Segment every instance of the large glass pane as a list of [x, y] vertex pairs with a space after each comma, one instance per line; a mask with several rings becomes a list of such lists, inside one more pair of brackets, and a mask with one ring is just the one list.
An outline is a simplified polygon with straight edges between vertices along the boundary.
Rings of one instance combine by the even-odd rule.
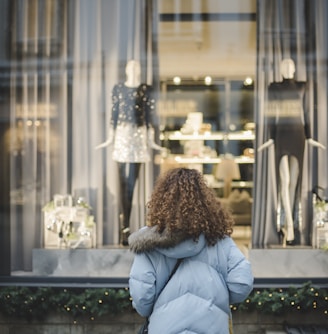
[[46, 1], [39, 5], [37, 1], [12, 1], [13, 19], [12, 23], [13, 31], [10, 52], [10, 128], [8, 134], [10, 142], [10, 159], [11, 171], [10, 175], [11, 243], [11, 268], [12, 272], [32, 271], [32, 249], [42, 247], [43, 230], [42, 221], [42, 204], [46, 202], [53, 193], [67, 192], [67, 156], [67, 84], [65, 24], [61, 19], [67, 13], [63, 1]]
[[[155, 148], [158, 141], [158, 122], [154, 107], [158, 89], [156, 30], [158, 15], [156, 3], [148, 0], [126, 2], [118, 1], [96, 1], [24, 0], [7, 1], [0, 1], [3, 21], [1, 33], [1, 65], [5, 73], [1, 78], [1, 101], [2, 105], [1, 148], [5, 158], [1, 175], [5, 190], [1, 208], [1, 238], [6, 261], [0, 274], [8, 276], [86, 276], [90, 277], [127, 276], [132, 255], [126, 244], [128, 234], [144, 225], [145, 202], [152, 186], [156, 171], [153, 165], [153, 149], [147, 146], [151, 139]], [[110, 139], [113, 130], [116, 144], [121, 139], [121, 146], [101, 145]], [[118, 257], [122, 257], [123, 265], [117, 264], [124, 271], [115, 271]], [[129, 100], [122, 100], [121, 95], [126, 92]], [[133, 152], [132, 158], [122, 152]], [[134, 141], [126, 140], [125, 135], [129, 135]], [[137, 67], [140, 73], [134, 72]]]
[[162, 1], [160, 7], [162, 20], [159, 26], [159, 49], [161, 88], [161, 97], [159, 103], [159, 113], [161, 124], [161, 141], [169, 150], [169, 154], [162, 162], [162, 171], [178, 166], [196, 168], [203, 172], [210, 186], [214, 188], [222, 203], [232, 210], [236, 222], [235, 231], [236, 240], [242, 235], [239, 241], [242, 248], [247, 247], [250, 241], [252, 201], [255, 126], [254, 119], [254, 85], [256, 58], [256, 41], [255, 2], [243, 2], [235, 1], [227, 3], [212, 1], [208, 2], [206, 8], [202, 2], [171, 1]]
[[[326, 258], [322, 250], [327, 241], [317, 237], [327, 232], [327, 203], [327, 167], [328, 163], [327, 142], [327, 43], [326, 37], [328, 8], [326, 1], [258, 1], [258, 59], [256, 99], [256, 122], [257, 126], [255, 180], [254, 198], [253, 245], [250, 256], [255, 274], [262, 277], [276, 277], [285, 272], [290, 277], [327, 277]], [[312, 269], [302, 271], [303, 269], [310, 261]]]

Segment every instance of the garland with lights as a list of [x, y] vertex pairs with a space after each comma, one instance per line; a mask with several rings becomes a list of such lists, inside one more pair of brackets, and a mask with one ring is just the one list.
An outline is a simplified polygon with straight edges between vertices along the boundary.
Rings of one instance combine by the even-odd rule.
[[[0, 313], [4, 316], [22, 318], [28, 320], [36, 319], [41, 320], [49, 314], [55, 312], [65, 313], [71, 316], [75, 322], [77, 318], [86, 317], [93, 320], [104, 315], [114, 315], [126, 312], [136, 312], [132, 309], [131, 302], [128, 288], [65, 288], [39, 287], [0, 287]], [[232, 312], [250, 312], [254, 311], [274, 315], [278, 315], [291, 310], [302, 312], [315, 311], [328, 318], [328, 288], [319, 288], [312, 286], [311, 281], [300, 287], [254, 289], [245, 301], [236, 305], [231, 305]]]
[[311, 282], [307, 282], [300, 287], [279, 288], [263, 289], [259, 289], [253, 290], [249, 297], [243, 302], [239, 304], [231, 306], [232, 311], [253, 311], [255, 310], [262, 313], [278, 315], [283, 314], [288, 311], [297, 311], [301, 312], [316, 311], [323, 315], [328, 317], [328, 288], [319, 288], [312, 286]]

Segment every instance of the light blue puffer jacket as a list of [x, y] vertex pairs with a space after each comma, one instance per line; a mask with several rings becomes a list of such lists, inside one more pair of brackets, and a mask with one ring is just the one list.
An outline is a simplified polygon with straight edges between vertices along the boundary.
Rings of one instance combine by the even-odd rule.
[[[230, 311], [230, 304], [243, 301], [253, 289], [253, 279], [250, 264], [230, 237], [226, 237], [214, 246], [207, 246], [205, 238], [202, 234], [197, 243], [189, 239], [168, 248], [157, 247], [149, 251], [144, 250], [152, 249], [152, 245], [164, 245], [163, 240], [155, 241], [158, 235], [153, 228], [144, 228], [130, 236], [129, 242], [131, 249], [137, 252], [130, 273], [129, 286], [133, 306], [141, 316], [145, 317], [150, 315], [149, 334], [176, 334], [180, 333], [215, 334], [229, 334], [228, 326]], [[184, 258], [177, 270], [161, 293], [161, 291], [176, 263], [178, 258]]]

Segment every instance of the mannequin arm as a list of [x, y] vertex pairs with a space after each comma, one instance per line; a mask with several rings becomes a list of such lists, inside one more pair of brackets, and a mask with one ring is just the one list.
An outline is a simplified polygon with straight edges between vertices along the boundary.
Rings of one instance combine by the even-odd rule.
[[155, 143], [154, 138], [154, 129], [151, 127], [149, 127], [148, 130], [148, 143], [150, 147], [156, 150], [158, 150], [163, 152], [167, 152], [167, 150], [166, 148], [159, 145]]
[[312, 146], [317, 147], [323, 149], [327, 148], [322, 144], [317, 141], [315, 141], [315, 140], [311, 138], [307, 138], [307, 142]]
[[159, 145], [152, 141], [150, 143], [151, 148], [156, 149], [154, 150], [159, 150], [163, 152], [166, 152], [167, 150], [166, 148]]
[[112, 144], [113, 143], [114, 135], [114, 130], [112, 126], [110, 126], [108, 133], [108, 139], [104, 142], [100, 144], [95, 147], [96, 150], [102, 148], [106, 147]]
[[108, 139], [108, 140], [100, 144], [95, 147], [96, 150], [102, 148], [103, 148], [110, 145], [112, 142], [112, 141]]
[[259, 152], [265, 149], [266, 148], [267, 148], [273, 145], [274, 143], [273, 139], [270, 139], [264, 143], [263, 144], [259, 146], [258, 151]]

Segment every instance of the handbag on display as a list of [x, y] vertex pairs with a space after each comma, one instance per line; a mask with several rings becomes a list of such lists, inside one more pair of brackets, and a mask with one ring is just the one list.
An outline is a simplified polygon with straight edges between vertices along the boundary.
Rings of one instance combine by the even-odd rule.
[[[138, 332], [138, 334], [148, 334], [149, 317], [147, 317], [144, 322], [140, 328]], [[167, 284], [174, 274], [178, 268], [183, 259], [178, 259], [176, 264], [171, 273], [167, 281], [163, 287], [161, 291], [162, 292]]]

